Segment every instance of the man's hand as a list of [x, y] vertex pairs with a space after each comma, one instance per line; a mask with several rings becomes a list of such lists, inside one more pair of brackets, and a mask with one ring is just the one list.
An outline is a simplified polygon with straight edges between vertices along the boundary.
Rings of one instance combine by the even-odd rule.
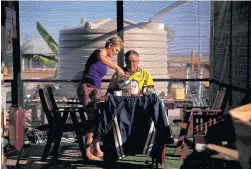
[[125, 76], [125, 73], [123, 69], [122, 69], [118, 66], [116, 70], [118, 73], [119, 77], [121, 77]]

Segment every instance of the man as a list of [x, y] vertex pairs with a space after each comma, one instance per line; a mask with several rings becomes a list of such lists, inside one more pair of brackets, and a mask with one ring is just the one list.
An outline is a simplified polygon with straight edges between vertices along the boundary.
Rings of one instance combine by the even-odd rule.
[[[151, 74], [146, 70], [138, 67], [139, 59], [139, 53], [133, 50], [129, 50], [125, 55], [125, 62], [126, 66], [124, 69], [126, 76], [128, 76], [130, 80], [136, 80], [138, 83], [139, 87], [139, 91], [142, 91], [142, 88], [144, 84], [149, 85], [153, 85], [153, 82]], [[118, 73], [116, 72], [115, 72], [110, 81], [108, 88], [108, 92], [119, 90], [116, 83], [119, 79]]]

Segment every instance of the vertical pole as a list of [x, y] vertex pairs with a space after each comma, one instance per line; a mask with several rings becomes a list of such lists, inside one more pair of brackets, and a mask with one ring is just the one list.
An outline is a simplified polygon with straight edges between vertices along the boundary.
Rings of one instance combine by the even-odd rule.
[[200, 44], [200, 3], [198, 0], [198, 51], [199, 57], [198, 55], [199, 65], [201, 61], [201, 57]]
[[[187, 66], [186, 74], [186, 78], [189, 79], [189, 66]], [[185, 90], [187, 95], [188, 91], [188, 83], [190, 82], [186, 81], [186, 89]]]
[[[124, 29], [123, 24], [124, 12], [123, 10], [124, 2], [120, 0], [117, 0], [117, 34], [122, 40], [124, 43]], [[118, 55], [117, 62], [120, 67], [124, 67], [124, 49], [121, 49], [121, 50]]]
[[[211, 4], [210, 27], [210, 52], [209, 65], [210, 67], [209, 72], [209, 76], [210, 80], [214, 78], [214, 71], [213, 73], [214, 69], [214, 11], [215, 7], [214, 9], [215, 2], [212, 1]], [[209, 92], [210, 90], [209, 98], [210, 102], [209, 100], [209, 105], [212, 105], [213, 101], [211, 100], [213, 100], [214, 88], [215, 84], [212, 83], [212, 81], [210, 81], [210, 87]]]
[[14, 104], [19, 106], [23, 106], [23, 85], [21, 79], [21, 64], [20, 45], [20, 27], [19, 20], [20, 22], [19, 13], [19, 1], [13, 1], [16, 13], [16, 28], [17, 38], [13, 39], [13, 80], [11, 85], [12, 95], [12, 104]]
[[229, 106], [232, 107], [232, 36], [233, 38], [232, 29], [232, 17], [233, 3], [232, 1], [228, 2], [230, 3], [230, 56], [229, 60], [230, 64], [229, 65]]
[[[200, 81], [199, 84], [199, 99], [203, 98], [202, 97], [202, 81]], [[203, 72], [201, 67], [200, 74], [200, 79], [202, 79], [202, 75], [204, 74], [202, 74]]]

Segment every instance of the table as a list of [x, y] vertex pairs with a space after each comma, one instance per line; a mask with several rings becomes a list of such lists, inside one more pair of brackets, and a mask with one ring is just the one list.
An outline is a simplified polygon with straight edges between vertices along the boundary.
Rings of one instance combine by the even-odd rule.
[[[101, 109], [101, 114], [103, 121], [99, 124], [97, 134], [97, 139], [104, 137], [104, 159], [110, 163], [124, 157], [124, 155], [143, 154], [149, 155], [153, 152], [159, 154], [153, 157], [159, 162], [164, 162], [163, 157], [162, 151], [164, 147], [165, 141], [171, 137], [170, 128], [165, 125], [168, 125], [168, 120], [167, 115], [162, 102], [156, 95], [138, 96], [133, 97], [127, 96], [116, 96], [110, 95], [104, 105]], [[165, 153], [164, 158], [165, 160]]]
[[[41, 111], [40, 121], [36, 121], [39, 120], [37, 116], [37, 111], [40, 109], [39, 106], [41, 103], [40, 99], [39, 98], [37, 99], [31, 99], [33, 100], [28, 99], [24, 100], [26, 110], [27, 109], [31, 109], [31, 122], [35, 124], [32, 124], [32, 126], [36, 127], [38, 124], [39, 126], [41, 121], [43, 125], [45, 122], [44, 112], [43, 114]], [[74, 99], [58, 99], [57, 98], [56, 103], [60, 105], [60, 107], [70, 107], [68, 106], [77, 107], [81, 107], [80, 102], [78, 100]]]

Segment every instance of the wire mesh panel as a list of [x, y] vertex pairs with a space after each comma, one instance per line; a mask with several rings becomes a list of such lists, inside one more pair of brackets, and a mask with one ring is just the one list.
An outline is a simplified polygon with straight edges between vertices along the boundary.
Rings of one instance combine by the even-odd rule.
[[[40, 78], [61, 79], [80, 79], [83, 73], [87, 59], [94, 50], [104, 46], [105, 42], [109, 37], [117, 34], [116, 5], [116, 1], [105, 1], [93, 2], [81, 1], [77, 2], [49, 1], [40, 2], [36, 1], [20, 1], [20, 30], [21, 48], [23, 60], [22, 65], [22, 77], [28, 79]], [[181, 78], [196, 78], [193, 76], [187, 76], [186, 69], [193, 69], [201, 74], [198, 78], [208, 78], [208, 69], [203, 69], [199, 71], [192, 68], [199, 69], [204, 63], [208, 63], [209, 57], [209, 50], [210, 8], [210, 2], [187, 2], [143, 1], [124, 1], [124, 33], [125, 51], [133, 49], [140, 53], [140, 59], [139, 66], [146, 69], [152, 74], [154, 79]], [[61, 90], [61, 95], [73, 96], [76, 92], [76, 85], [69, 85], [65, 84], [59, 87]], [[167, 93], [168, 82], [163, 82], [156, 84], [158, 94], [164, 91]], [[48, 41], [44, 41], [42, 37], [44, 36], [42, 32], [49, 36], [55, 50], [47, 45]], [[105, 94], [108, 84], [104, 82], [101, 88], [101, 93]], [[115, 70], [109, 69], [106, 78], [110, 79]], [[203, 82], [198, 85], [208, 88]], [[180, 69], [176, 70], [177, 64]], [[114, 63], [118, 60], [114, 58]]]
[[[77, 1], [73, 2], [59, 1], [39, 1], [25, 1], [20, 1], [20, 35], [22, 60], [22, 79], [47, 79], [80, 80], [82, 77], [86, 62], [88, 58], [95, 49], [104, 47], [108, 38], [117, 34], [116, 29], [116, 1], [102, 1], [98, 2], [90, 1]], [[76, 84], [63, 84], [59, 86], [61, 95], [72, 97], [76, 94]], [[108, 69], [108, 75], [103, 78], [110, 78], [114, 71], [113, 69]], [[102, 89], [109, 85], [104, 83]], [[116, 63], [116, 58], [112, 60]], [[102, 95], [104, 92], [107, 88], [102, 91]], [[50, 37], [49, 39], [44, 37]]]
[[[174, 1], [124, 1], [124, 24], [125, 52], [131, 49], [136, 50], [139, 54], [139, 65], [140, 67], [149, 71], [155, 79], [180, 78], [207, 78], [209, 74], [208, 70], [202, 64], [208, 64], [209, 59], [210, 11], [210, 2], [196, 2]], [[186, 83], [190, 86], [193, 86], [191, 91], [195, 91], [195, 96], [200, 96], [207, 91], [209, 85], [206, 83], [194, 82], [196, 83]], [[155, 84], [158, 93], [163, 92], [170, 93], [172, 89], [167, 86], [173, 86], [165, 82]], [[188, 91], [190, 95], [192, 92]]]
[[212, 62], [213, 70], [213, 78], [223, 83], [229, 83], [229, 74], [230, 46], [230, 24], [231, 14], [229, 9], [230, 7], [230, 2], [219, 2], [219, 5], [214, 5], [214, 34], [213, 55], [213, 64]]
[[38, 130], [36, 129], [32, 129], [32, 131], [35, 136], [35, 143], [39, 143], [40, 144], [46, 143], [47, 139], [47, 132]]
[[247, 2], [234, 2], [214, 2], [214, 35], [213, 58], [213, 79], [217, 80], [217, 81], [233, 87], [229, 87], [233, 91], [230, 91], [230, 106], [236, 107], [245, 102], [247, 103], [248, 95], [250, 95], [247, 90], [250, 90], [250, 62], [251, 64], [250, 57], [250, 4]]
[[[47, 140], [47, 132], [45, 131], [41, 131], [36, 129], [32, 129], [31, 131], [34, 135], [35, 136], [34, 138], [34, 142], [38, 144], [45, 144]], [[63, 134], [61, 138], [61, 142], [64, 143], [71, 143], [76, 142], [76, 136], [75, 132], [67, 132], [63, 133]]]
[[232, 84], [240, 87], [247, 88], [247, 78], [248, 72], [251, 70], [247, 70], [248, 59], [247, 54], [248, 56], [248, 43], [249, 39], [247, 38], [250, 32], [249, 30], [248, 32], [248, 12], [249, 14], [247, 2], [243, 3], [238, 3], [234, 2], [236, 3], [232, 3]]

